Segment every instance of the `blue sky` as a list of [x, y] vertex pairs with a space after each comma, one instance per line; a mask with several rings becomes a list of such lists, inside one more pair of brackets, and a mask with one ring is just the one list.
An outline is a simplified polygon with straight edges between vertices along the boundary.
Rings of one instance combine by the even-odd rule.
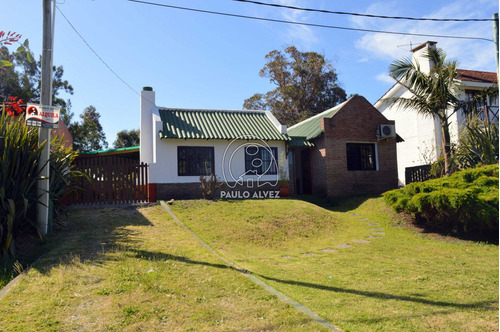
[[[259, 77], [258, 73], [265, 63], [265, 55], [275, 49], [281, 50], [292, 44], [302, 51], [313, 51], [323, 54], [337, 70], [341, 84], [348, 94], [361, 94], [373, 103], [393, 84], [386, 71], [392, 61], [410, 55], [410, 43], [414, 46], [429, 40], [437, 41], [451, 59], [458, 60], [462, 69], [496, 71], [494, 43], [486, 41], [391, 35], [298, 26], [205, 14], [134, 3], [126, 0], [58, 0], [58, 7], [96, 52], [133, 90], [113, 74], [85, 44], [69, 25], [60, 12], [56, 10], [54, 64], [64, 66], [64, 78], [74, 86], [74, 95], [62, 97], [71, 99], [75, 120], [89, 104], [95, 106], [101, 115], [101, 122], [111, 147], [119, 130], [139, 128], [139, 93], [143, 86], [152, 86], [156, 92], [156, 105], [170, 107], [224, 109], [241, 109], [245, 99], [258, 92], [264, 93], [274, 88], [266, 78]], [[238, 14], [301, 22], [359, 28], [430, 34], [469, 36], [493, 39], [492, 22], [456, 23], [404, 21], [323, 14], [267, 7], [225, 0], [151, 0], [157, 3]], [[360, 1], [302, 0], [264, 0], [269, 2], [320, 9], [398, 16], [453, 18], [489, 18], [498, 11], [498, 0], [415, 1], [409, 0]], [[0, 16], [0, 30], [14, 30], [30, 40], [31, 49], [37, 57], [41, 52], [42, 28], [42, 0], [3, 0]]]

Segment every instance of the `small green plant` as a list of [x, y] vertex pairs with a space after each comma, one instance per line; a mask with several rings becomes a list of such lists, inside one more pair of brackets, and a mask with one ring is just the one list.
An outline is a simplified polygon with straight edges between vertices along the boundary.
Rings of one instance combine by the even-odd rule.
[[217, 177], [212, 173], [208, 178], [204, 176], [200, 176], [201, 188], [202, 194], [204, 199], [212, 200], [214, 199], [217, 192], [219, 190], [223, 187], [225, 183], [223, 182], [218, 181]]

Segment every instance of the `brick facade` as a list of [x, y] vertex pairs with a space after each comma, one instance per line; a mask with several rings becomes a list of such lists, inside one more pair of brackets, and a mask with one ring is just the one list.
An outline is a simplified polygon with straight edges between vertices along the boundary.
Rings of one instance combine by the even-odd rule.
[[[311, 149], [312, 172], [313, 182], [313, 193], [325, 193], [329, 197], [342, 197], [379, 194], [383, 192], [398, 187], [397, 171], [396, 138], [377, 140], [377, 127], [382, 124], [394, 124], [394, 121], [388, 120], [364, 98], [360, 96], [355, 96], [335, 114], [330, 118], [321, 119], [321, 125], [324, 131], [322, 135], [313, 141], [315, 147]], [[376, 147], [377, 170], [363, 171], [353, 171], [347, 169], [346, 143], [374, 143]]]
[[324, 135], [322, 135], [314, 140], [315, 147], [310, 150], [310, 155], [311, 170], [312, 194], [319, 195], [327, 195], [327, 176], [326, 153], [326, 145]]

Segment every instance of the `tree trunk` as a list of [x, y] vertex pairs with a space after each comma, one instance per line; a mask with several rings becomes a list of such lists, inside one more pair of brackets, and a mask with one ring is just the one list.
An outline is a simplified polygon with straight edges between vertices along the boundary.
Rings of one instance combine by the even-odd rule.
[[450, 158], [451, 156], [451, 142], [449, 131], [449, 127], [448, 122], [446, 117], [443, 119], [441, 119], [442, 144], [444, 161], [444, 172], [446, 177], [450, 176], [451, 172]]

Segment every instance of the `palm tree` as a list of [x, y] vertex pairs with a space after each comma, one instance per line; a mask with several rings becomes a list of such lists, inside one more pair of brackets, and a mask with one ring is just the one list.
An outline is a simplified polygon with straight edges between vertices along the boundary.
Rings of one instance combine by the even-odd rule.
[[440, 119], [442, 148], [444, 160], [445, 173], [446, 177], [450, 175], [450, 159], [451, 151], [448, 119], [458, 110], [459, 101], [455, 95], [457, 72], [457, 61], [446, 61], [446, 55], [441, 48], [430, 48], [424, 56], [430, 60], [431, 68], [429, 73], [422, 71], [418, 62], [407, 58], [393, 62], [389, 68], [391, 76], [400, 84], [407, 88], [413, 95], [407, 98], [400, 97], [391, 99], [399, 108], [415, 109], [422, 115]]

